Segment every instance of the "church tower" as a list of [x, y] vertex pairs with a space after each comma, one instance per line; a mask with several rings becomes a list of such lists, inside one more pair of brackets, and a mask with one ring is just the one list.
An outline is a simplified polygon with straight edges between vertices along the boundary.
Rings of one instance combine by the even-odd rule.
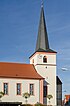
[[42, 4], [41, 8], [40, 21], [39, 23], [38, 34], [36, 46], [35, 52], [30, 56], [30, 64], [32, 64], [36, 67], [35, 68], [40, 75], [44, 78], [43, 93], [43, 103], [49, 105], [49, 100], [47, 99], [46, 98], [47, 95], [52, 95], [53, 97], [50, 101], [52, 105], [56, 105], [56, 51], [55, 51], [51, 49], [50, 50], [49, 44], [47, 31], [46, 26], [45, 18], [44, 13], [44, 9]]

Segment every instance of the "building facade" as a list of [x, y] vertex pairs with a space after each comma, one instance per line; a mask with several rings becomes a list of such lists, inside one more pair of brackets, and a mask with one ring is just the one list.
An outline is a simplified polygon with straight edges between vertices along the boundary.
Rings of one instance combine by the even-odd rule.
[[44, 10], [43, 6], [42, 5], [41, 10], [40, 19], [38, 33], [37, 41], [36, 46], [35, 52], [30, 56], [30, 64], [13, 63], [7, 63], [1, 62], [0, 65], [0, 91], [3, 91], [5, 95], [4, 96], [2, 99], [3, 102], [10, 102], [16, 103], [18, 102], [25, 103], [25, 99], [22, 97], [23, 93], [27, 92], [31, 95], [29, 99], [28, 98], [28, 103], [33, 104], [37, 103], [38, 102], [40, 103], [49, 105], [49, 101], [47, 97], [47, 95], [52, 95], [53, 98], [51, 99], [50, 104], [54, 106], [57, 105], [57, 88], [56, 71], [56, 54], [57, 52], [51, 49], [50, 50], [49, 44], [47, 30], [45, 21]]
[[41, 8], [40, 20], [39, 24], [38, 35], [37, 40], [35, 53], [30, 57], [30, 64], [34, 64], [36, 71], [37, 69], [38, 74], [40, 74], [44, 79], [45, 77], [44, 81], [44, 85], [43, 86], [44, 90], [47, 89], [46, 93], [45, 91], [46, 94], [44, 95], [43, 102], [45, 104], [47, 103], [49, 106], [49, 102], [48, 99], [45, 98], [47, 98], [46, 95], [52, 95], [53, 97], [51, 100], [51, 104], [54, 105], [56, 105], [56, 52], [54, 50], [50, 49], [49, 44], [47, 31], [46, 26], [44, 12], [44, 10], [42, 6]]
[[62, 106], [62, 83], [58, 76], [56, 76], [56, 81], [57, 79], [56, 83], [57, 81], [57, 106]]
[[70, 106], [70, 93], [69, 95], [65, 95], [65, 97], [63, 101], [63, 106]]
[[23, 98], [23, 93], [28, 92], [30, 94], [30, 98], [28, 99], [28, 103], [34, 104], [38, 102], [43, 103], [43, 82], [44, 78], [39, 75], [36, 71], [33, 65], [28, 64], [12, 63], [6, 63], [2, 62], [4, 63], [0, 63], [0, 91], [4, 92], [5, 95], [2, 98], [2, 102], [8, 102], [12, 103], [10, 102], [15, 103], [20, 102], [25, 104], [26, 102], [25, 103], [25, 98]]

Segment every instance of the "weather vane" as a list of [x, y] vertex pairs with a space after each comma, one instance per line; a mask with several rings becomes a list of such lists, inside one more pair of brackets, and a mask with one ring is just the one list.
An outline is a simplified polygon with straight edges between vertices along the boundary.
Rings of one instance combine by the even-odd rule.
[[44, 2], [45, 1], [41, 0], [41, 7], [43, 7]]

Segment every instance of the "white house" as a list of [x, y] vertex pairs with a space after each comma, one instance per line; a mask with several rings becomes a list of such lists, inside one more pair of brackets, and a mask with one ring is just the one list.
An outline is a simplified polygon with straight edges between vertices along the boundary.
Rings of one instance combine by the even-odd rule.
[[56, 98], [57, 92], [56, 75], [56, 54], [57, 52], [51, 49], [50, 50], [49, 44], [47, 31], [46, 26], [44, 12], [43, 5], [41, 8], [40, 21], [39, 25], [37, 41], [36, 46], [35, 52], [30, 56], [30, 64], [14, 63], [0, 62], [0, 91], [3, 91], [5, 94], [3, 98], [2, 97], [2, 102], [6, 103], [13, 104], [16, 106], [19, 104], [24, 103], [25, 103], [25, 99], [22, 96], [22, 94], [26, 92], [30, 93], [31, 96], [30, 97], [28, 100], [28, 103], [33, 104], [37, 103], [38, 102], [44, 104], [49, 104], [49, 102], [46, 96], [50, 94], [54, 97], [51, 100], [51, 104], [54, 105], [52, 106], [57, 105], [57, 96]]

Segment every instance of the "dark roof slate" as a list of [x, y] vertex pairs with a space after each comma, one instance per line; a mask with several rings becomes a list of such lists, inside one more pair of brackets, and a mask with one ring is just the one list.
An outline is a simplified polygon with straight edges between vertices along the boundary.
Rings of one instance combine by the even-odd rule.
[[56, 79], [57, 83], [56, 81], [57, 85], [61, 84], [59, 85], [63, 84], [62, 83], [59, 77], [57, 76], [56, 75]]
[[53, 53], [57, 53], [57, 52], [51, 49], [44, 50], [39, 48], [36, 52], [46, 52]]
[[41, 12], [39, 25], [38, 34], [36, 47], [36, 51], [38, 51], [39, 48], [40, 50], [40, 48], [44, 50], [49, 49], [48, 35], [47, 34], [46, 25], [45, 20], [43, 7], [41, 7]]
[[56, 52], [49, 48], [49, 44], [47, 31], [46, 26], [45, 20], [44, 11], [43, 7], [41, 7], [41, 12], [39, 25], [38, 34], [36, 46], [36, 48], [35, 52], [44, 52], [42, 51], [47, 52], [55, 52], [56, 54]]

